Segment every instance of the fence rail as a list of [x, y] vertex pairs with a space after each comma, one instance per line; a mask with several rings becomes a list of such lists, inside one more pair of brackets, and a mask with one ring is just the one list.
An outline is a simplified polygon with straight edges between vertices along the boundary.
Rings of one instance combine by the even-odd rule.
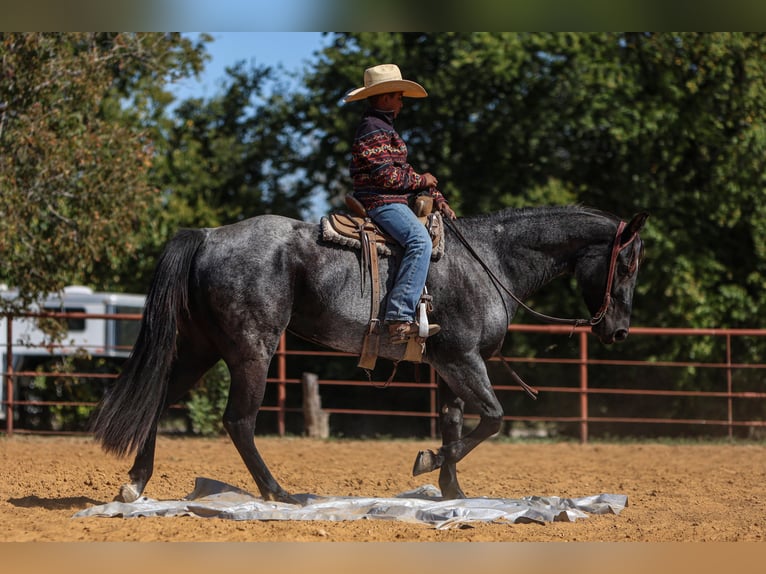
[[[723, 355], [719, 357], [683, 357], [673, 361], [658, 361], [650, 357], [614, 358], [599, 358], [589, 343], [591, 338], [586, 329], [560, 326], [518, 324], [509, 326], [510, 336], [543, 335], [565, 342], [571, 356], [555, 357], [505, 356], [506, 362], [542, 370], [548, 367], [569, 369], [577, 383], [569, 385], [552, 383], [542, 378], [545, 384], [534, 384], [543, 396], [574, 396], [576, 400], [565, 414], [552, 415], [536, 413], [508, 414], [503, 419], [509, 423], [564, 423], [577, 425], [580, 442], [587, 442], [593, 424], [609, 423], [636, 425], [701, 425], [725, 429], [727, 436], [732, 439], [736, 428], [758, 429], [766, 426], [760, 413], [766, 412], [766, 392], [761, 392], [762, 374], [766, 374], [766, 363], [735, 359], [732, 344], [736, 341], [743, 345], [751, 337], [766, 342], [766, 329], [704, 329], [633, 327], [631, 337], [624, 347], [643, 337], [706, 337], [723, 344]], [[13, 357], [24, 353], [27, 347], [14, 342], [12, 317], [8, 316], [6, 322], [2, 379], [5, 391], [1, 406], [4, 419], [0, 427], [9, 436], [17, 432], [38, 432], [14, 427], [14, 419], [20, 409], [31, 407], [92, 407], [95, 403], [84, 401], [36, 401], [17, 396], [21, 377], [62, 377], [100, 379], [115, 378], [115, 373], [64, 372], [42, 373], [26, 370], [15, 371]], [[669, 400], [687, 398], [725, 402], [725, 407], [716, 411], [723, 414], [712, 418], [699, 413], [677, 418], [642, 416], [620, 416], [610, 413], [593, 412], [593, 403], [599, 398], [613, 397], [634, 400], [650, 397]], [[276, 415], [276, 433], [285, 434], [287, 416], [302, 412], [300, 407], [290, 405], [287, 390], [301, 384], [300, 376], [287, 376], [292, 359], [311, 357], [354, 357], [350, 354], [318, 349], [288, 348], [288, 339], [283, 335], [272, 363], [272, 370], [268, 382], [277, 388], [272, 400], [266, 400], [262, 410]], [[379, 408], [366, 404], [351, 407], [327, 405], [322, 408], [331, 415], [404, 417], [427, 420], [430, 434], [434, 438], [438, 432], [438, 395], [437, 374], [429, 367], [423, 367], [428, 374], [413, 380], [392, 380], [387, 387], [422, 392], [428, 407], [419, 409]], [[674, 380], [673, 370], [684, 369], [712, 371], [722, 376], [719, 390], [663, 388], [635, 388], [621, 382], [621, 374], [628, 369], [645, 369], [653, 373], [661, 372], [666, 380]], [[140, 320], [140, 315], [92, 315], [80, 313], [41, 313], [33, 315], [59, 318]], [[370, 387], [372, 383], [366, 379], [319, 379], [320, 391], [332, 387]], [[736, 389], [734, 375], [741, 372], [756, 373], [756, 389]], [[757, 402], [756, 415], [746, 419], [738, 417], [735, 401]], [[618, 369], [618, 375], [607, 377], [610, 386], [591, 385], [591, 378], [602, 369]], [[496, 384], [494, 388], [499, 397], [522, 392], [515, 384]], [[492, 358], [489, 365], [499, 364], [500, 358]]]

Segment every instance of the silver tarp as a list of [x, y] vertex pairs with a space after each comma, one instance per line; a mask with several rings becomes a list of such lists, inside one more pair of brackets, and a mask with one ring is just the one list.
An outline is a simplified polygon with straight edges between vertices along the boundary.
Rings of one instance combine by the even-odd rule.
[[94, 517], [198, 516], [238, 520], [319, 520], [342, 521], [364, 519], [394, 520], [429, 524], [438, 529], [457, 527], [474, 522], [540, 523], [557, 521], [570, 522], [596, 514], [619, 514], [627, 505], [627, 495], [602, 494], [577, 498], [546, 497], [532, 496], [516, 499], [471, 498], [460, 500], [442, 500], [440, 490], [429, 484], [391, 498], [345, 497], [326, 497], [309, 494], [294, 495], [302, 504], [293, 504], [265, 501], [233, 486], [214, 480], [200, 477], [196, 479], [194, 490], [182, 500], [155, 500], [143, 497], [132, 503], [113, 502], [88, 508], [76, 513], [73, 518]]

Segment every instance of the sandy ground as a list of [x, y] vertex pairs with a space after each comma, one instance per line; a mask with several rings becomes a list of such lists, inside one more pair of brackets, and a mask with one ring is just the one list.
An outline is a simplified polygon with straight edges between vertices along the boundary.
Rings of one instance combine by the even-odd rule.
[[[766, 536], [766, 447], [761, 445], [707, 445], [517, 444], [495, 441], [482, 445], [459, 465], [461, 485], [468, 496], [519, 497], [531, 495], [577, 497], [603, 493], [627, 494], [629, 505], [620, 515], [594, 516], [574, 523], [526, 524], [481, 524], [442, 532], [428, 525], [368, 520], [349, 522], [247, 522], [187, 517], [165, 518], [71, 518], [79, 509], [111, 501], [124, 481], [132, 460], [109, 457], [89, 438], [17, 436], [0, 438], [0, 542], [54, 541], [295, 542], [462, 542], [641, 541], [658, 542], [763, 541]], [[290, 492], [337, 496], [391, 496], [438, 480], [436, 473], [414, 477], [409, 473], [417, 451], [437, 445], [431, 441], [360, 441], [270, 437], [257, 439], [262, 455], [281, 484]], [[178, 499], [191, 492], [197, 475], [220, 480], [257, 494], [256, 488], [229, 439], [162, 438], [158, 442], [155, 474], [144, 494], [155, 499]]]

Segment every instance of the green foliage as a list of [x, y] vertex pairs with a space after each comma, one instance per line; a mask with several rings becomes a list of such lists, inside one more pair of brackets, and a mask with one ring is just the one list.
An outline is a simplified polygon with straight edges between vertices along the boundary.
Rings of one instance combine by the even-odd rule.
[[179, 226], [217, 226], [264, 213], [278, 213], [299, 218], [307, 203], [307, 194], [295, 193], [293, 187], [283, 180], [291, 175], [283, 166], [297, 157], [297, 150], [291, 147], [282, 132], [284, 128], [283, 114], [289, 113], [266, 97], [264, 90], [267, 83], [273, 81], [271, 69], [263, 67], [247, 68], [242, 62], [228, 69], [221, 93], [207, 101], [192, 99], [184, 102], [175, 110], [172, 124], [167, 133], [151, 177], [158, 187], [167, 190], [168, 207]]
[[[353, 130], [365, 104], [338, 105], [345, 91], [360, 84], [364, 68], [381, 62], [398, 62], [405, 77], [421, 82], [430, 93], [426, 100], [408, 100], [396, 126], [409, 144], [411, 162], [417, 170], [434, 172], [455, 209], [463, 216], [513, 206], [580, 202], [627, 217], [642, 209], [652, 214], [644, 235], [649, 257], [641, 270], [634, 317], [639, 324], [711, 327], [749, 326], [766, 310], [766, 260], [763, 247], [766, 234], [766, 153], [766, 46], [764, 34], [726, 33], [355, 33], [336, 35], [305, 78], [306, 91], [291, 98], [296, 138], [315, 142], [315, 148], [293, 168], [305, 170], [307, 187], [322, 186], [334, 206], [350, 186], [346, 169]], [[564, 284], [550, 287], [559, 294], [543, 310], [559, 314], [579, 314], [576, 292]]]
[[146, 126], [170, 97], [162, 90], [167, 79], [201, 70], [201, 56], [188, 40], [170, 34], [37, 33], [0, 33], [0, 59], [4, 71], [0, 88], [0, 248], [0, 281], [19, 289], [20, 297], [15, 303], [23, 307], [47, 292], [56, 292], [68, 284], [97, 284], [133, 257], [151, 227], [151, 216], [159, 207], [159, 194], [147, 182], [146, 174], [153, 161], [151, 130]]
[[218, 362], [203, 378], [200, 384], [190, 393], [190, 397], [186, 404], [188, 408], [193, 432], [205, 436], [211, 436], [221, 434], [225, 432], [222, 422], [222, 417], [226, 407], [230, 382], [230, 377], [227, 367], [223, 362]]
[[[648, 249], [634, 301], [634, 324], [651, 326], [758, 327], [766, 307], [766, 49], [763, 33], [357, 33], [335, 34], [304, 79], [306, 90], [290, 99], [295, 141], [314, 141], [313, 149], [293, 167], [307, 174], [301, 186], [324, 189], [331, 204], [338, 207], [350, 186], [347, 169], [353, 132], [365, 104], [340, 104], [344, 91], [360, 85], [365, 67], [384, 62], [397, 62], [405, 77], [423, 83], [430, 98], [408, 100], [395, 125], [408, 143], [411, 163], [419, 171], [432, 171], [458, 214], [469, 215], [508, 207], [582, 203], [627, 217], [644, 209], [651, 214], [642, 236]], [[636, 338], [627, 345], [637, 356], [664, 359], [721, 360], [720, 351], [704, 338]], [[537, 310], [560, 316], [580, 316], [584, 310], [576, 287], [572, 281], [555, 281], [529, 301]], [[670, 380], [642, 380], [640, 384], [663, 388], [720, 389], [720, 381], [710, 372], [674, 370]], [[513, 340], [516, 353], [532, 357], [545, 350]], [[675, 401], [667, 401], [664, 414], [653, 405], [657, 416], [681, 413]], [[623, 350], [599, 348], [593, 352], [608, 358]], [[645, 406], [635, 400], [632, 407], [638, 417]], [[752, 355], [762, 355], [762, 344], [752, 345]]]
[[[425, 85], [430, 98], [407, 101], [396, 127], [409, 145], [411, 163], [418, 171], [431, 171], [460, 216], [510, 207], [582, 203], [627, 217], [646, 209], [651, 217], [642, 235], [648, 248], [634, 300], [634, 324], [657, 326], [758, 327], [766, 306], [766, 33], [493, 33], [336, 33], [310, 63], [297, 91], [280, 84], [272, 69], [237, 64], [228, 70], [220, 92], [209, 99], [189, 99], [171, 110], [165, 83], [201, 70], [207, 36], [194, 43], [176, 34], [0, 34], [0, 146], [0, 282], [22, 289], [21, 304], [73, 282], [100, 288], [144, 292], [162, 244], [180, 227], [216, 226], [265, 212], [304, 217], [311, 203], [324, 199], [337, 208], [349, 187], [350, 143], [364, 103], [341, 104], [345, 91], [360, 85], [365, 67], [384, 62], [397, 62], [405, 76]], [[573, 281], [557, 281], [535, 296], [532, 306], [549, 314], [579, 316], [584, 310]], [[706, 339], [658, 341], [632, 339], [630, 347], [656, 359], [706, 356], [715, 351]], [[194, 395], [198, 433], [216, 432], [223, 399], [220, 381]], [[705, 389], [716, 384], [692, 369], [667, 385]], [[743, 354], [763, 358], [762, 345], [754, 344]]]
[[112, 374], [118, 371], [121, 365], [122, 360], [94, 357], [83, 349], [78, 349], [73, 355], [54, 357], [40, 357], [25, 364], [25, 369], [33, 370], [37, 374], [32, 377], [22, 377], [17, 380], [20, 400], [77, 403], [73, 405], [41, 405], [21, 406], [17, 408], [18, 418], [17, 425], [27, 429], [84, 432], [88, 430], [89, 419], [96, 403], [102, 398], [106, 382], [103, 378], [89, 376], [84, 374]]
[[[208, 100], [189, 99], [169, 112], [165, 81], [200, 70], [206, 36], [196, 45], [174, 34], [3, 34], [1, 48], [8, 81], [0, 86], [2, 144], [11, 152], [2, 155], [0, 217], [0, 280], [28, 292], [54, 291], [67, 283], [88, 283], [100, 288], [144, 291], [162, 244], [180, 227], [218, 226], [263, 212], [301, 217], [320, 195], [337, 207], [350, 186], [347, 170], [353, 133], [364, 103], [341, 104], [345, 91], [360, 84], [364, 67], [386, 61], [398, 62], [405, 76], [423, 82], [431, 97], [408, 101], [396, 125], [409, 144], [412, 165], [436, 174], [455, 209], [463, 216], [513, 206], [584, 203], [627, 217], [644, 208], [652, 213], [644, 237], [649, 249], [637, 292], [635, 318], [638, 324], [698, 326], [750, 326], [766, 305], [766, 169], [766, 43], [759, 33], [339, 33], [315, 56], [296, 91], [280, 84], [272, 69], [238, 64], [230, 68], [218, 94]], [[549, 313], [580, 314], [577, 291], [563, 284], [536, 298]]]

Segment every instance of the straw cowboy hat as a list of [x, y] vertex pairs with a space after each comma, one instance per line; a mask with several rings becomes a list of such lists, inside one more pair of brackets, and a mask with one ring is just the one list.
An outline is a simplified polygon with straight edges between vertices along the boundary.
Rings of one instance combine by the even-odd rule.
[[422, 98], [428, 95], [425, 89], [417, 83], [412, 81], [403, 79], [399, 67], [394, 64], [382, 64], [366, 69], [364, 73], [364, 87], [353, 89], [346, 94], [344, 101], [349, 102], [361, 100], [374, 95], [395, 92], [403, 92], [404, 97]]

